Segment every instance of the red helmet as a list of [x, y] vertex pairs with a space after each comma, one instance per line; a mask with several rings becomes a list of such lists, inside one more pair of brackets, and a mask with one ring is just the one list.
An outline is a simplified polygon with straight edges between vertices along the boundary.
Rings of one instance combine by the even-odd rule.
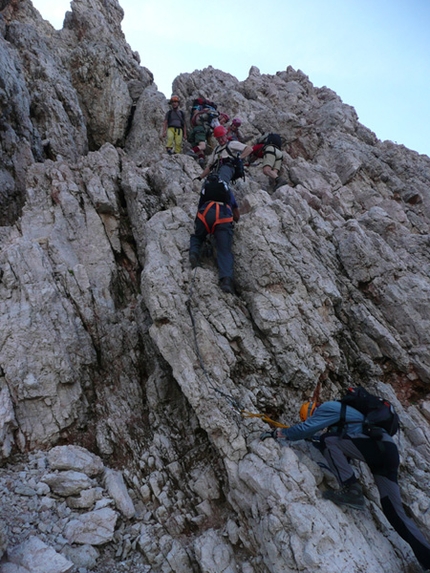
[[213, 132], [214, 137], [217, 138], [225, 136], [227, 133], [227, 131], [225, 127], [221, 125], [220, 125], [216, 127], [215, 128]]
[[229, 117], [226, 113], [220, 113], [219, 118], [219, 120], [224, 119], [225, 119], [226, 122], [228, 122], [230, 118]]
[[241, 124], [241, 120], [238, 118], [234, 118], [232, 121], [232, 125], [236, 125], [234, 126], [239, 127]]

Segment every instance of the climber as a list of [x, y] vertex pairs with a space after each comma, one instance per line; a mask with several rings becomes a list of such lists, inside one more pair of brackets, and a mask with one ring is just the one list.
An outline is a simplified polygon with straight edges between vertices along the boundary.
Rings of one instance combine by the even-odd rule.
[[207, 166], [197, 179], [204, 179], [211, 171], [218, 172], [219, 178], [229, 184], [232, 179], [235, 172], [234, 160], [237, 155], [241, 160], [252, 153], [252, 147], [246, 145], [237, 141], [228, 142], [227, 137], [227, 131], [225, 127], [221, 125], [215, 128], [213, 134], [218, 143], [208, 160]]
[[167, 133], [166, 149], [169, 154], [177, 153], [181, 153], [183, 138], [187, 137], [185, 117], [184, 113], [179, 107], [180, 100], [177, 95], [173, 95], [170, 100], [169, 103], [172, 109], [167, 112], [163, 123], [162, 138], [166, 138]]
[[218, 272], [220, 288], [227, 293], [234, 294], [232, 240], [233, 242], [233, 221], [238, 223], [240, 216], [239, 209], [233, 193], [226, 182], [219, 178], [216, 173], [211, 173], [202, 187], [199, 200], [197, 214], [195, 220], [194, 232], [190, 238], [189, 260], [193, 269], [199, 264], [201, 250], [207, 235], [213, 235], [216, 243]]
[[227, 139], [230, 141], [234, 141], [232, 140], [243, 142], [243, 138], [239, 131], [239, 127], [241, 126], [241, 120], [238, 118], [234, 118], [230, 126], [228, 126], [227, 131]]
[[195, 159], [203, 169], [205, 163], [205, 159], [207, 144], [215, 127], [228, 120], [227, 114], [220, 114], [217, 110], [217, 105], [204, 97], [200, 96], [193, 101], [190, 117], [191, 129], [188, 136], [188, 141], [191, 145], [191, 149], [186, 153]]
[[286, 180], [280, 177], [280, 172], [283, 160], [283, 154], [281, 149], [282, 141], [280, 134], [269, 133], [258, 139], [256, 143], [252, 148], [252, 154], [250, 158], [251, 163], [256, 160], [262, 158], [262, 170], [264, 174], [269, 177], [269, 184], [271, 189], [275, 190], [279, 187], [286, 184]]
[[[320, 405], [311, 401], [301, 405], [300, 416], [302, 422], [289, 428], [278, 429], [262, 434], [261, 439], [265, 439], [271, 435], [283, 445], [287, 445], [288, 441], [295, 441], [303, 439], [311, 439], [312, 443], [322, 452], [339, 483], [341, 489], [324, 491], [323, 497], [339, 505], [344, 505], [359, 509], [364, 509], [364, 498], [362, 490], [348, 459], [355, 459], [365, 462], [369, 467], [374, 477], [379, 493], [382, 509], [389, 522], [397, 532], [411, 547], [417, 559], [425, 569], [430, 569], [430, 544], [412, 520], [406, 516], [402, 503], [398, 481], [399, 454], [396, 444], [391, 436], [385, 430], [380, 441], [362, 433], [364, 416], [356, 409], [346, 405], [345, 421], [346, 425], [340, 432], [342, 405], [340, 401], [329, 401]], [[318, 434], [327, 427], [327, 433]]]
[[230, 119], [228, 115], [228, 114], [221, 112], [219, 115], [218, 119], [219, 121], [219, 125], [227, 126], [226, 125]]

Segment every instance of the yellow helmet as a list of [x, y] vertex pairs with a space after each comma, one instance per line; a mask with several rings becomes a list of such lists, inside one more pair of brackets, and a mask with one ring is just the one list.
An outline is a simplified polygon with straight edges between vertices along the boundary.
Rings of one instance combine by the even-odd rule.
[[299, 414], [301, 421], [305, 421], [308, 417], [312, 416], [316, 408], [317, 404], [314, 402], [306, 402], [301, 406]]

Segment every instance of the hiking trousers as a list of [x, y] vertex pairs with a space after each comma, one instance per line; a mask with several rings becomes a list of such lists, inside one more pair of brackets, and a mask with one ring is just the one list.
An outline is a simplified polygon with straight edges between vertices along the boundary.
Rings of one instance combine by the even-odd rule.
[[231, 164], [227, 163], [222, 163], [217, 170], [217, 173], [219, 177], [219, 179], [223, 180], [227, 185], [229, 185], [234, 174], [235, 170], [235, 169]]
[[174, 147], [174, 152], [180, 154], [182, 149], [183, 131], [181, 128], [173, 127], [168, 127], [167, 132], [167, 136], [166, 149], [171, 149]]
[[[233, 278], [233, 267], [234, 261], [232, 252], [233, 232], [233, 222], [215, 224], [212, 234], [215, 238], [217, 254], [217, 260], [219, 279], [226, 277]], [[190, 238], [190, 245], [189, 254], [194, 254], [198, 257], [200, 256], [201, 248], [208, 233], [206, 225], [196, 216], [194, 232]], [[225, 219], [232, 218], [232, 211], [229, 205], [214, 203], [206, 213], [205, 219], [208, 226], [211, 230], [217, 218], [217, 207], [220, 219]], [[207, 204], [205, 204], [198, 210], [201, 214], [205, 211]]]
[[374, 477], [379, 493], [383, 512], [394, 529], [411, 547], [417, 559], [425, 569], [430, 568], [430, 544], [418, 528], [413, 520], [407, 517], [402, 502], [397, 478], [399, 463], [399, 456], [396, 444], [388, 434], [382, 441], [375, 440], [363, 435], [353, 436], [342, 436], [325, 434], [321, 441], [323, 454], [333, 472], [341, 485], [353, 483], [356, 479], [353, 469], [348, 462], [348, 458], [366, 462]]

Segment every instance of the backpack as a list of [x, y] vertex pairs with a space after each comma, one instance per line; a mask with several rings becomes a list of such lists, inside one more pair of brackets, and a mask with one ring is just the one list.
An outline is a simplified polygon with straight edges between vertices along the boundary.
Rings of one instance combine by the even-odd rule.
[[282, 138], [279, 134], [275, 133], [267, 133], [257, 139], [257, 144], [270, 145], [272, 145], [281, 150], [282, 144]]
[[219, 113], [215, 110], [217, 110], [217, 104], [203, 97], [200, 97], [193, 100], [190, 115], [190, 120], [194, 126], [196, 123], [195, 119], [193, 122], [193, 116], [195, 111], [201, 111], [204, 109], [208, 109], [208, 112], [204, 114], [197, 119], [197, 123], [204, 123], [205, 121], [209, 123], [215, 118], [219, 116]]
[[208, 176], [201, 191], [201, 195], [205, 202], [212, 201], [223, 203], [230, 203], [230, 190], [228, 186], [224, 181], [219, 179], [218, 173], [211, 172]]
[[345, 424], [345, 420], [346, 406], [351, 406], [366, 416], [363, 423], [363, 433], [374, 439], [379, 440], [382, 438], [384, 429], [390, 436], [395, 435], [399, 428], [399, 417], [391, 403], [387, 400], [370, 393], [362, 387], [359, 386], [355, 388], [348, 388], [347, 393], [340, 401], [342, 405], [340, 424], [342, 428]]

